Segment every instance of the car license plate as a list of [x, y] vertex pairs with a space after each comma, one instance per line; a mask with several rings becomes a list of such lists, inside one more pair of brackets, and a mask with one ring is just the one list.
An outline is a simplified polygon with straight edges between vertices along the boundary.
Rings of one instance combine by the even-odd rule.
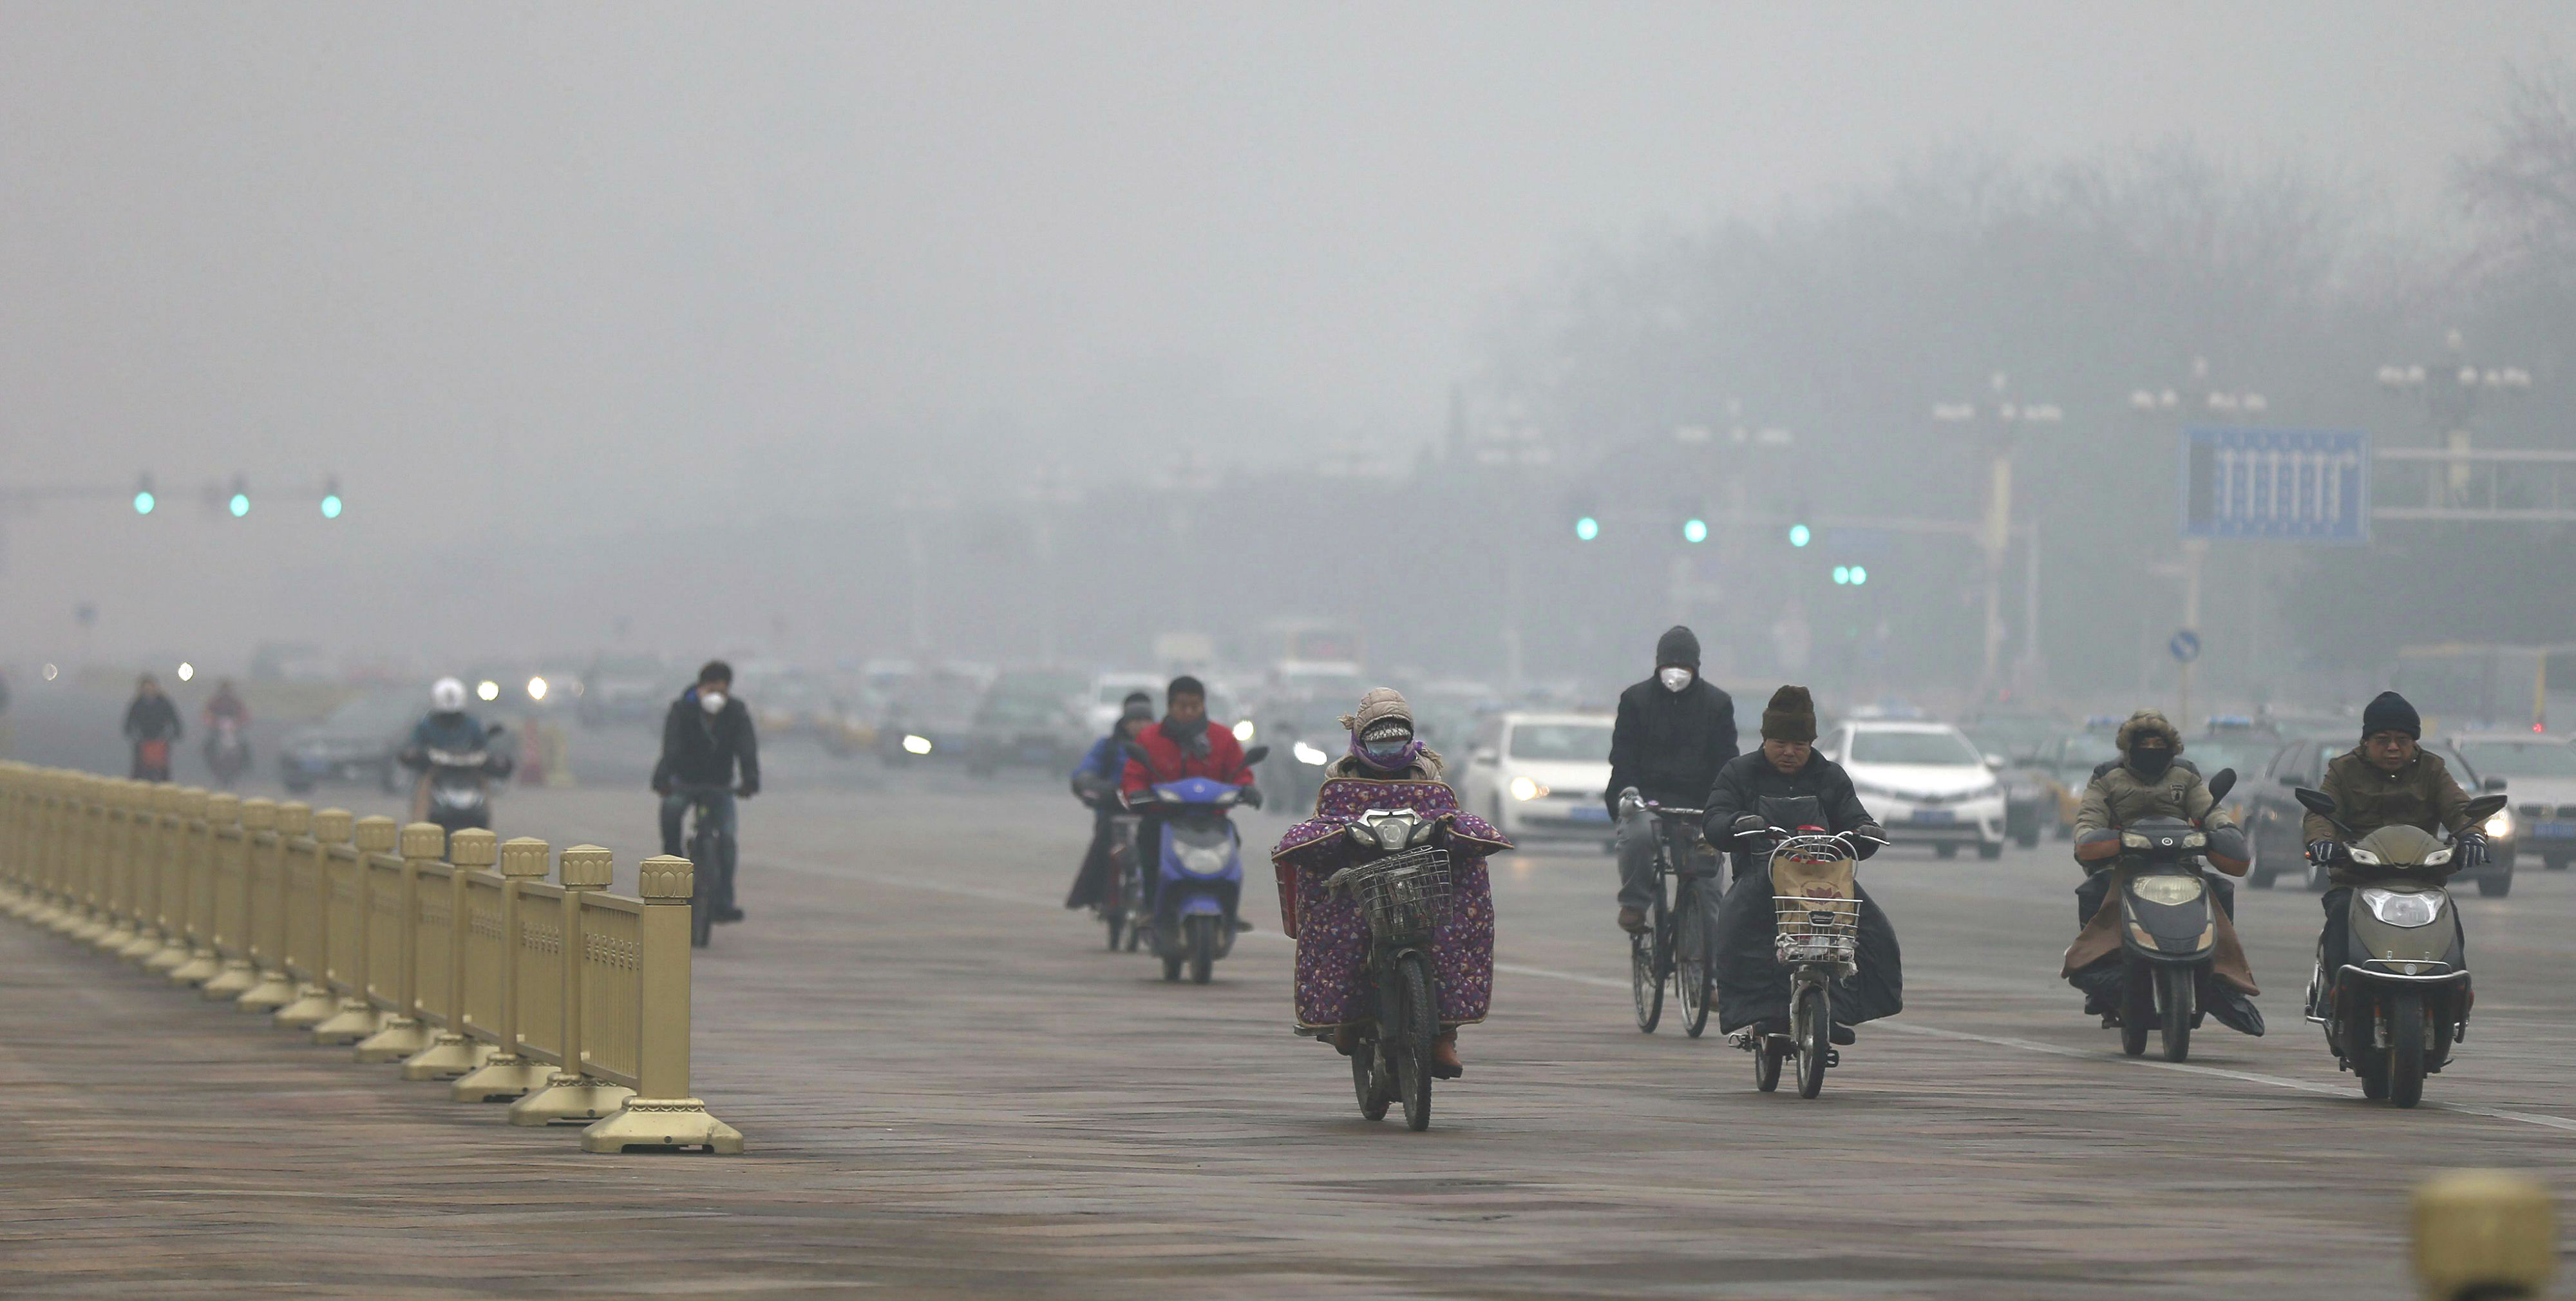
[[1569, 821], [1580, 822], [1607, 823], [1610, 819], [1607, 810], [1600, 806], [1586, 803], [1577, 805], [1568, 811]]
[[2557, 839], [2576, 839], [2576, 822], [2562, 821], [2542, 821], [2534, 824], [2532, 833], [2536, 838]]
[[1917, 809], [1912, 812], [1910, 821], [1917, 824], [1948, 824], [1956, 821], [1957, 816], [1955, 810], [1943, 809]]

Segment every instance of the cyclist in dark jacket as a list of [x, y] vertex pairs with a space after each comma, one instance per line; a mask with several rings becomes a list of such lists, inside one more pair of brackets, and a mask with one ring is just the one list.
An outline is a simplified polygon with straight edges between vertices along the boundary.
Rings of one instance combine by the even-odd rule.
[[761, 789], [754, 724], [746, 705], [730, 692], [733, 673], [723, 660], [711, 660], [701, 668], [696, 684], [674, 701], [666, 716], [661, 753], [652, 777], [652, 788], [661, 796], [660, 821], [664, 854], [681, 855], [683, 821], [694, 801], [704, 799], [711, 805], [724, 850], [721, 863], [696, 865], [702, 870], [714, 869], [709, 893], [715, 922], [740, 921], [744, 915], [735, 902], [733, 878], [738, 824], [736, 797], [751, 798]]
[[1095, 825], [1090, 844], [1065, 904], [1068, 909], [1086, 908], [1101, 901], [1112, 860], [1114, 819], [1122, 810], [1119, 795], [1127, 758], [1123, 747], [1156, 722], [1149, 693], [1137, 690], [1123, 699], [1121, 716], [1111, 733], [1095, 741], [1071, 776], [1072, 792], [1095, 812]]
[[170, 752], [183, 733], [179, 713], [151, 674], [139, 677], [137, 692], [125, 716], [122, 732], [133, 748], [132, 780], [166, 782], [170, 780]]
[[1654, 888], [1654, 836], [1659, 833], [1653, 813], [1641, 811], [1622, 817], [1618, 802], [1621, 792], [1634, 786], [1648, 802], [1675, 807], [1697, 807], [1723, 765], [1737, 755], [1737, 733], [1732, 698], [1699, 676], [1700, 647], [1690, 628], [1676, 625], [1658, 639], [1655, 675], [1626, 689], [1619, 699], [1610, 752], [1611, 776], [1602, 798], [1612, 818], [1618, 821], [1616, 835], [1620, 873], [1619, 925], [1634, 933], [1645, 927], [1645, 909]]

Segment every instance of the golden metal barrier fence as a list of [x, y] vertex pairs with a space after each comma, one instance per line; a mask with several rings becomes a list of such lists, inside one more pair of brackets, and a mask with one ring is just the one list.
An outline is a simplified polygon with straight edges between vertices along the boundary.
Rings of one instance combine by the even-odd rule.
[[610, 851], [580, 844], [555, 855], [557, 882], [547, 883], [548, 844], [390, 819], [0, 761], [0, 912], [91, 945], [323, 1045], [350, 1046], [356, 1062], [397, 1063], [405, 1080], [447, 1080], [455, 1102], [508, 1102], [512, 1125], [580, 1124], [586, 1152], [695, 1148], [739, 1154], [742, 1136], [690, 1095], [691, 863], [662, 855], [639, 864], [640, 898], [612, 895]]

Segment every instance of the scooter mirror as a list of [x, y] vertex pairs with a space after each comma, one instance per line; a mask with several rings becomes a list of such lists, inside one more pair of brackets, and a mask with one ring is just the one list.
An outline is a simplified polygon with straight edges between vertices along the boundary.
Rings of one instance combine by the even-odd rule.
[[2277, 779], [2281, 786], [2295, 790], [2303, 784], [2299, 776], [2292, 774], [2286, 774]]
[[2294, 798], [2307, 810], [2331, 819], [2337, 815], [2338, 806], [2332, 797], [2319, 790], [2306, 787], [2294, 787]]
[[2223, 801], [2236, 783], [2236, 774], [2233, 768], [2221, 770], [2217, 775], [2209, 780], [2207, 785], [2213, 804]]
[[1257, 765], [1270, 755], [1270, 747], [1264, 744], [1254, 746], [1245, 752], [1243, 761], [1246, 766]]
[[2485, 779], [2481, 784], [2481, 788], [2486, 791], [2501, 792], [2508, 789], [2508, 783], [2506, 778], [2499, 776], [2492, 776]]
[[486, 726], [485, 733], [487, 738], [497, 737], [505, 733], [507, 729], [503, 724], [496, 722]]
[[2509, 799], [2503, 794], [2487, 794], [2470, 799], [2463, 810], [2473, 822], [2483, 822], [2505, 807]]

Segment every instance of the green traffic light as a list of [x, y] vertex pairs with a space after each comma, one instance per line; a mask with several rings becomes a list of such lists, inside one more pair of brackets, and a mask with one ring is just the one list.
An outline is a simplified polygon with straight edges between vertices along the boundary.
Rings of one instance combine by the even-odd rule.
[[236, 492], [229, 499], [228, 508], [231, 515], [237, 518], [245, 517], [250, 510], [250, 501], [245, 493]]
[[321, 513], [325, 519], [338, 519], [343, 511], [343, 500], [335, 493], [324, 496], [320, 504]]
[[137, 491], [133, 499], [133, 508], [138, 515], [149, 515], [155, 509], [157, 501], [153, 493], [146, 491]]
[[1788, 531], [1788, 542], [1794, 547], [1802, 548], [1808, 545], [1812, 536], [1809, 527], [1802, 523], [1792, 525]]
[[1686, 542], [1696, 544], [1704, 542], [1709, 533], [1704, 519], [1692, 518], [1685, 521], [1682, 527], [1682, 534]]
[[1593, 517], [1585, 516], [1575, 520], [1574, 531], [1578, 540], [1589, 542], [1597, 538], [1599, 531], [1598, 521]]
[[1864, 585], [1869, 578], [1865, 567], [1855, 565], [1850, 568], [1849, 575], [1850, 584], [1854, 586]]

